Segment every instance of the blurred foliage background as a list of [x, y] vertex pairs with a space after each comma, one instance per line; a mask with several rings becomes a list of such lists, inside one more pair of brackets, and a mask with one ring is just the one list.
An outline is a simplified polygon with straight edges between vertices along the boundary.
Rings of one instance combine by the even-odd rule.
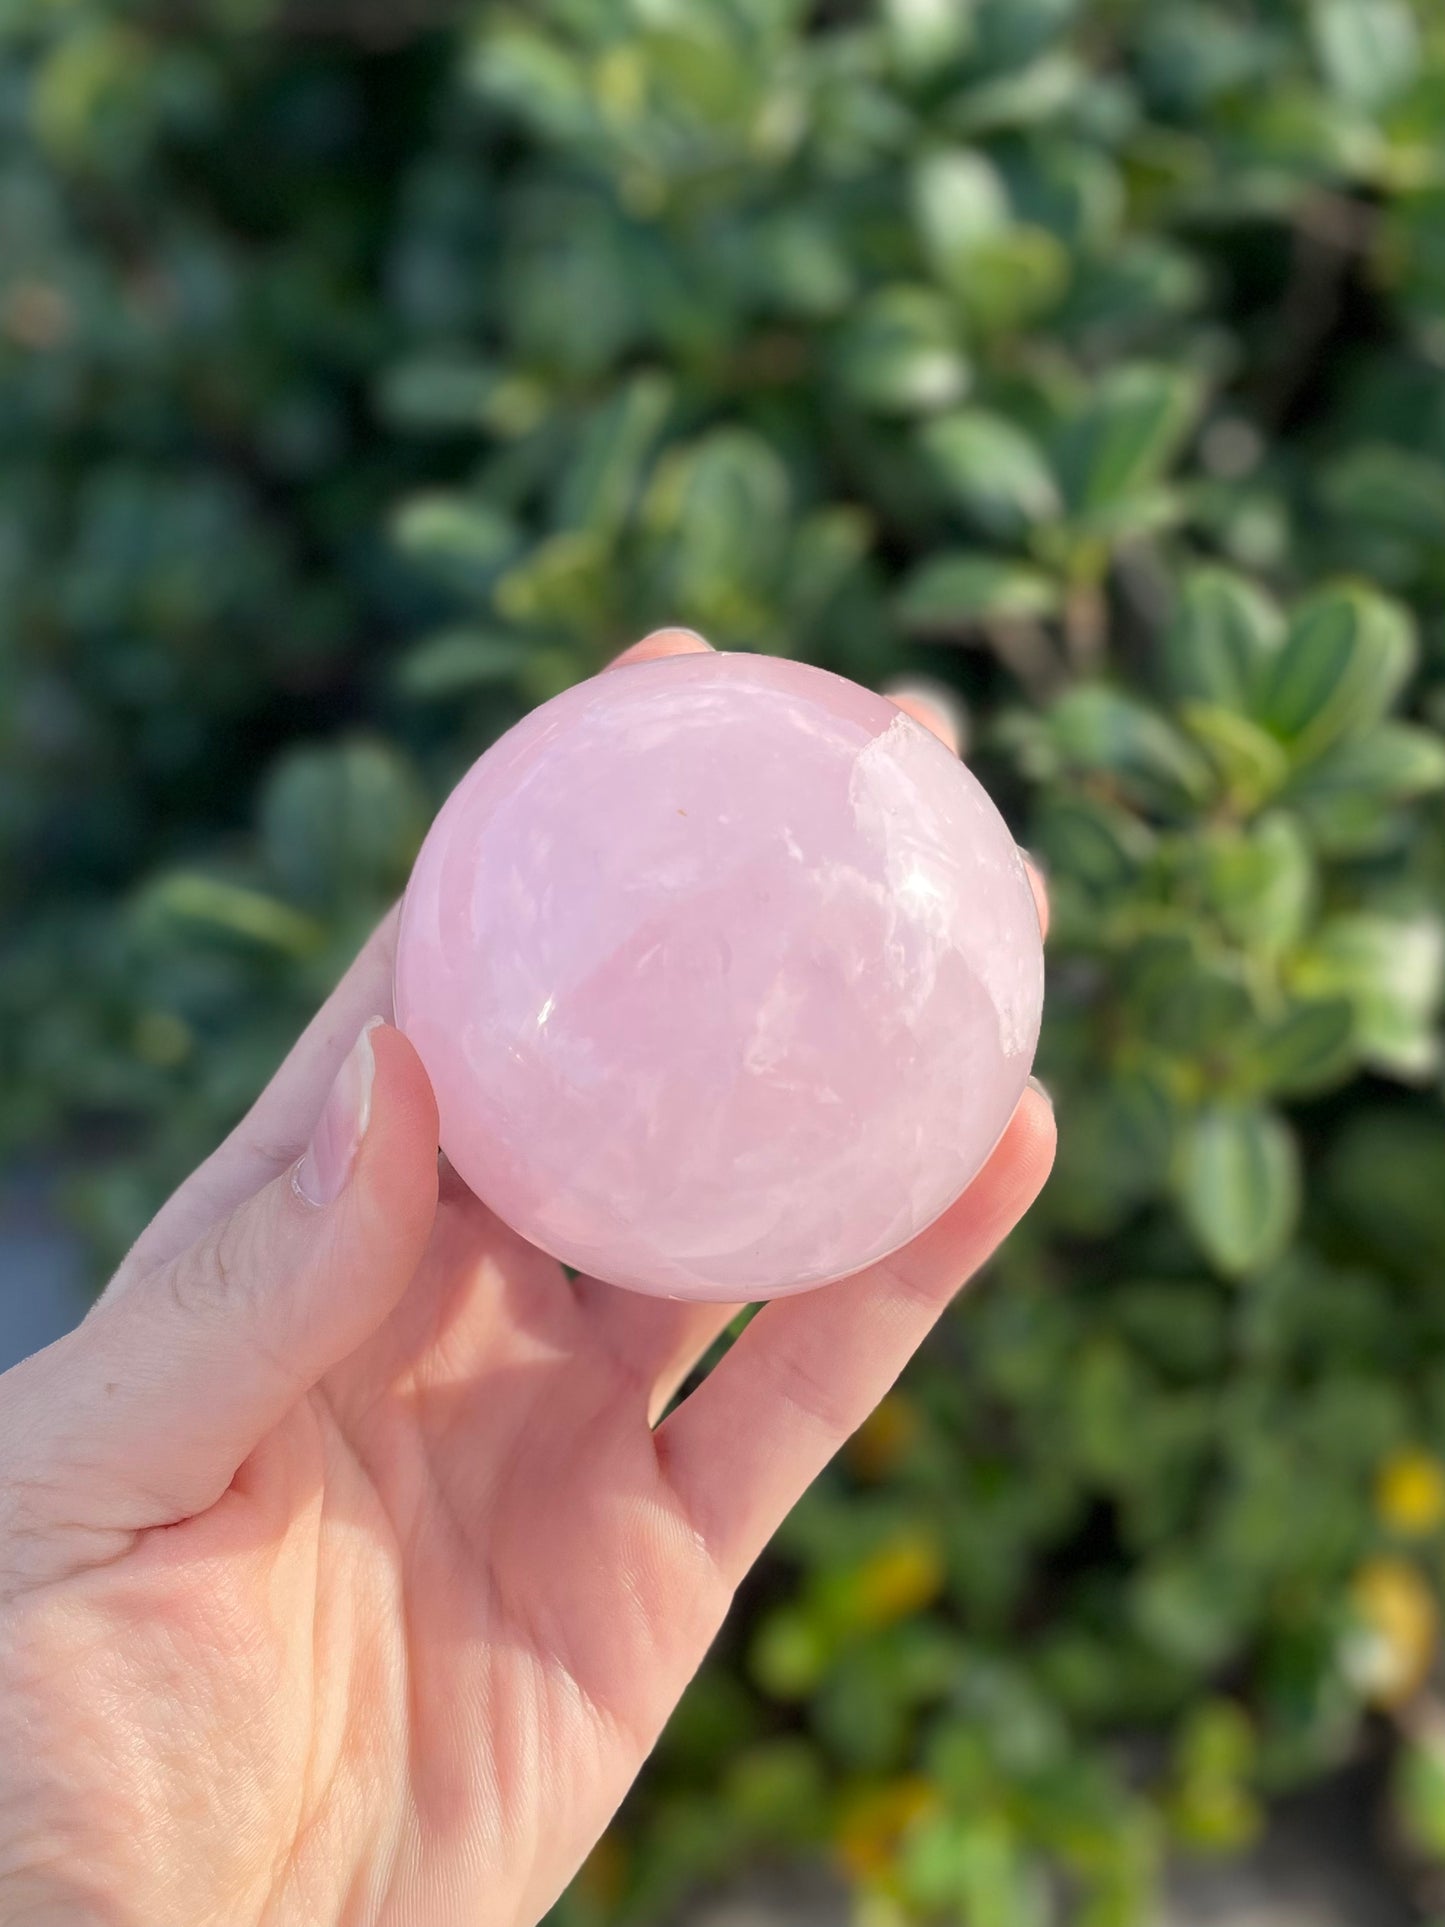
[[1445, 1715], [1435, 1689], [1445, 1541], [1445, 1159], [1440, 1023], [1445, 881], [1445, 16], [1428, 0], [543, 0], [522, 7], [418, 0], [4, 0], [0, 60], [0, 1152], [62, 1164], [101, 1271], [172, 1183], [238, 1114], [403, 878], [431, 807], [499, 729], [657, 622], [691, 623], [721, 645], [797, 653], [871, 683], [926, 673], [970, 704], [974, 760], [1050, 872], [1056, 912], [1043, 1069], [1062, 1113], [1061, 1166], [1040, 1211], [786, 1529], [635, 1796], [561, 1910], [570, 1927], [654, 1919], [719, 1874], [763, 1860], [825, 1857], [851, 1879], [865, 1927], [1136, 1927], [1167, 1853], [1242, 1850], [1272, 1796], [1370, 1748], [1389, 1763], [1395, 1848], [1424, 1884], [1445, 1857]]

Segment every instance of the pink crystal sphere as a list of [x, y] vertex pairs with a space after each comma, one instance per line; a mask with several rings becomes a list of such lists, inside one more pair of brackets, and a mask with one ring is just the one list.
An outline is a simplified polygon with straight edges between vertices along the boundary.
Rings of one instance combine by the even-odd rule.
[[844, 1276], [900, 1248], [960, 1195], [1002, 1133], [1028, 1078], [1042, 1011], [1043, 961], [1038, 917], [1018, 850], [983, 787], [939, 741], [882, 697], [812, 666], [748, 654], [693, 654], [622, 667], [568, 690], [527, 717], [477, 761], [442, 809], [420, 852], [405, 900], [396, 965], [396, 1018], [418, 1050], [437, 1093], [445, 1154], [476, 1194], [529, 1241], [581, 1270], [636, 1290], [684, 1298], [754, 1301]]

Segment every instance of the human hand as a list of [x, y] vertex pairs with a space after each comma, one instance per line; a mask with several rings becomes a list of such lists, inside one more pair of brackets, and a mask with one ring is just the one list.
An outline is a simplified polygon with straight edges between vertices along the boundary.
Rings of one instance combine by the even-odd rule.
[[[906, 1250], [850, 1280], [766, 1307], [706, 1380], [659, 1424], [660, 1414], [737, 1308], [657, 1300], [577, 1278], [509, 1233], [437, 1160], [436, 1111], [422, 1065], [398, 1030], [368, 1022], [389, 1009], [395, 916], [383, 924], [245, 1121], [161, 1211], [81, 1327], [0, 1379], [0, 1924], [270, 1927], [517, 1927], [544, 1914], [602, 1831], [716, 1632], [740, 1579], [806, 1486], [887, 1389], [958, 1287], [1028, 1208], [1048, 1172], [1055, 1136], [1048, 1102], [1032, 1089], [968, 1194]], [[685, 632], [663, 632], [626, 658], [705, 647]], [[947, 722], [919, 698], [898, 700], [945, 736]]]

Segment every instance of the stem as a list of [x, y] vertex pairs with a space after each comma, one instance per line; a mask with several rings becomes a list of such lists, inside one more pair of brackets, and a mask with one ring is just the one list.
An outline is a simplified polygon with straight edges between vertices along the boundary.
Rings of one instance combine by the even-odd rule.
[[1091, 579], [1075, 582], [1069, 590], [1064, 609], [1064, 639], [1069, 662], [1075, 674], [1083, 675], [1097, 668], [1103, 657], [1107, 635], [1107, 611], [1100, 584]]
[[1000, 617], [988, 623], [984, 631], [984, 641], [1035, 705], [1047, 704], [1067, 683], [1069, 673], [1043, 626], [1023, 618]]

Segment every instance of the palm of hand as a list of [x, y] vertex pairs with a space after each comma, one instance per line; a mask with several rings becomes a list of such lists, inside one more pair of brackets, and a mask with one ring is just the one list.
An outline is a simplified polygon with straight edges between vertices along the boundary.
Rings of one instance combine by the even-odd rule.
[[[51, 1697], [60, 1680], [95, 1770], [54, 1802], [46, 1826], [66, 1842], [63, 1858], [75, 1905], [106, 1893], [126, 1896], [119, 1918], [141, 1922], [512, 1922], [539, 1918], [598, 1836], [719, 1624], [731, 1592], [662, 1470], [648, 1415], [729, 1315], [727, 1308], [622, 1300], [520, 1243], [456, 1184], [445, 1186], [425, 1265], [403, 1304], [371, 1342], [322, 1381], [256, 1449], [217, 1505], [45, 1595], [27, 1626], [28, 1661]], [[122, 1709], [133, 1734], [122, 1800], [95, 1721]], [[189, 1850], [178, 1863], [174, 1836], [181, 1815]]]
[[[659, 1426], [657, 1418], [734, 1310], [639, 1297], [580, 1279], [515, 1238], [445, 1172], [437, 1195], [435, 1113], [419, 1062], [396, 1031], [377, 1031], [372, 1115], [348, 1189], [320, 1213], [295, 1198], [288, 1176], [348, 1043], [389, 997], [394, 918], [382, 927], [244, 1124], [170, 1201], [81, 1329], [0, 1381], [0, 1684], [0, 1923], [92, 1920], [144, 1927], [462, 1927], [525, 1927], [546, 1911], [602, 1830], [716, 1631], [737, 1582], [801, 1492], [891, 1383], [955, 1291], [1029, 1205], [1049, 1170], [1054, 1129], [1047, 1101], [1031, 1091], [970, 1192], [904, 1252], [826, 1291], [769, 1305], [700, 1386]], [[641, 650], [703, 646], [664, 636]]]

